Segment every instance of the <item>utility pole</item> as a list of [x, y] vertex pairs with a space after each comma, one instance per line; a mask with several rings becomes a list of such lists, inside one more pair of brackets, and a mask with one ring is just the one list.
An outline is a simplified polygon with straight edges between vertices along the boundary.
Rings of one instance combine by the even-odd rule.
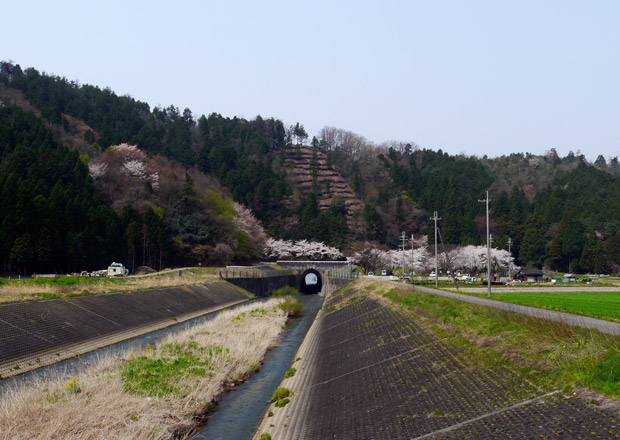
[[404, 276], [404, 269], [405, 263], [404, 265], [405, 255], [405, 246], [406, 238], [405, 233], [403, 230], [401, 238], [402, 242], [402, 247], [403, 251], [401, 261], [402, 265], [401, 280], [404, 284], [405, 281]]
[[491, 250], [489, 222], [489, 202], [490, 200], [488, 194], [488, 189], [486, 192], [486, 200], [479, 200], [477, 202], [486, 203], [486, 215], [487, 237], [487, 269], [488, 291], [488, 296], [490, 299], [491, 295]]
[[[509, 251], [510, 257], [508, 258], [512, 258], [511, 251], [511, 246], [513, 243], [512, 239], [509, 236], [507, 243], [509, 247]], [[508, 276], [509, 280], [511, 276], [512, 260], [509, 259], [509, 274], [508, 272], [509, 278]]]
[[438, 250], [437, 229], [437, 221], [442, 219], [438, 217], [438, 215], [437, 211], [434, 211], [434, 216], [429, 219], [434, 220], [435, 228], [435, 280], [436, 288], [438, 288]]
[[412, 234], [411, 237], [411, 267], [408, 269], [409, 271], [410, 280], [414, 279], [413, 278], [413, 269], [414, 247], [414, 234]]

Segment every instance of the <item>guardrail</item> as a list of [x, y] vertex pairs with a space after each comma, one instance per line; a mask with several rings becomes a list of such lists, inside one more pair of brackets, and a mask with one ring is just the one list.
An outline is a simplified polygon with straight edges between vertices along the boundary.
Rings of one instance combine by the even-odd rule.
[[219, 277], [225, 279], [248, 278], [267, 278], [285, 276], [292, 275], [296, 272], [290, 269], [280, 270], [270, 270], [248, 269], [219, 269], [218, 272]]
[[349, 279], [356, 279], [361, 275], [357, 272], [347, 272], [338, 270], [336, 271], [328, 271], [327, 274], [328, 278]]

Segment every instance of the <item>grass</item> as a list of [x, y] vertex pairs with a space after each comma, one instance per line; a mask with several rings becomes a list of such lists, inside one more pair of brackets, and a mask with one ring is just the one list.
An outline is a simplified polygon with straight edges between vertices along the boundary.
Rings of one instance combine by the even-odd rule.
[[386, 297], [409, 308], [436, 333], [452, 340], [479, 361], [490, 365], [506, 363], [518, 369], [531, 380], [542, 385], [550, 385], [559, 389], [576, 388], [588, 388], [614, 398], [620, 398], [620, 337], [601, 333], [597, 331], [573, 327], [560, 323], [533, 318], [488, 307], [479, 306], [402, 287], [396, 287], [385, 293]]
[[287, 405], [290, 401], [289, 397], [291, 397], [293, 393], [290, 389], [282, 387], [281, 388], [277, 388], [274, 392], [270, 402], [275, 404], [276, 407], [283, 407]]
[[[209, 407], [212, 401], [230, 386], [244, 380], [258, 368], [267, 350], [275, 344], [287, 318], [278, 305], [282, 299], [270, 299], [258, 305], [252, 304], [221, 312], [211, 320], [169, 336], [155, 346], [147, 346], [142, 352], [128, 352], [106, 357], [69, 380], [61, 377], [54, 379], [34, 379], [2, 396], [0, 403], [0, 439], [32, 438], [111, 439], [142, 438], [157, 439], [188, 438], [201, 416]], [[243, 313], [244, 317], [240, 322], [232, 319]]]
[[116, 278], [98, 277], [65, 276], [24, 279], [0, 279], [0, 303], [9, 303], [34, 300], [65, 298], [87, 295], [116, 292], [123, 292], [164, 287], [171, 287], [206, 282], [213, 282], [218, 280], [215, 268], [192, 268], [184, 271], [180, 278], [177, 271], [164, 274], [138, 278], [130, 277], [120, 277]]
[[[494, 291], [492, 294], [492, 299], [517, 304], [587, 316], [611, 321], [620, 322], [620, 292], [508, 292]], [[486, 297], [486, 294], [474, 293], [467, 293], [468, 295]]]

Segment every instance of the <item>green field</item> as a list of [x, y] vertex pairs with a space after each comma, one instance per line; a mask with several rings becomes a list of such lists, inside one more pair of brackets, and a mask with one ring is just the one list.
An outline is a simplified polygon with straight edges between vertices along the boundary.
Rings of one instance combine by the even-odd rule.
[[[550, 288], [550, 292], [492, 292], [492, 299], [507, 302], [551, 310], [565, 312], [612, 321], [620, 322], [620, 292], [553, 292]], [[467, 294], [486, 298], [486, 294], [477, 294], [469, 293]]]

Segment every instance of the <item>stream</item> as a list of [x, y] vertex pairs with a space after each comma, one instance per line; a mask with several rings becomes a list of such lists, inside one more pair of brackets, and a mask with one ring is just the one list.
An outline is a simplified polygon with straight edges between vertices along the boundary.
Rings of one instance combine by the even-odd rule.
[[169, 334], [174, 333], [200, 323], [210, 320], [220, 312], [227, 309], [254, 302], [266, 301], [268, 298], [261, 298], [227, 307], [174, 325], [123, 341], [67, 359], [63, 361], [36, 369], [17, 376], [1, 380], [0, 383], [0, 396], [12, 388], [22, 385], [26, 385], [33, 380], [38, 379], [55, 378], [68, 379], [79, 374], [82, 369], [97, 362], [101, 358], [107, 355], [132, 349], [143, 351], [147, 344], [155, 345], [160, 339]]
[[227, 440], [232, 439], [239, 440], [252, 438], [267, 409], [274, 390], [277, 388], [294, 359], [295, 355], [323, 302], [324, 297], [317, 295], [303, 295], [298, 298], [304, 306], [304, 311], [301, 317], [292, 319], [288, 325], [277, 346], [266, 354], [265, 358], [260, 370], [254, 374], [246, 381], [222, 396], [216, 407], [216, 411], [208, 418], [207, 423], [193, 440]]
[[[276, 347], [268, 351], [259, 371], [251, 376], [247, 381], [237, 386], [221, 397], [214, 411], [209, 417], [206, 424], [194, 438], [195, 440], [214, 439], [251, 439], [268, 407], [270, 398], [284, 376], [285, 371], [289, 368], [298, 349], [322, 304], [324, 297], [317, 295], [303, 295], [297, 298], [304, 306], [303, 316], [290, 320]], [[79, 374], [82, 369], [92, 364], [105, 355], [129, 349], [144, 350], [147, 344], [155, 345], [162, 337], [213, 318], [221, 310], [121, 342], [10, 378], [0, 380], [0, 396], [15, 387], [26, 385], [33, 380], [59, 377], [66, 380]], [[250, 301], [258, 303], [267, 299], [263, 298]]]

